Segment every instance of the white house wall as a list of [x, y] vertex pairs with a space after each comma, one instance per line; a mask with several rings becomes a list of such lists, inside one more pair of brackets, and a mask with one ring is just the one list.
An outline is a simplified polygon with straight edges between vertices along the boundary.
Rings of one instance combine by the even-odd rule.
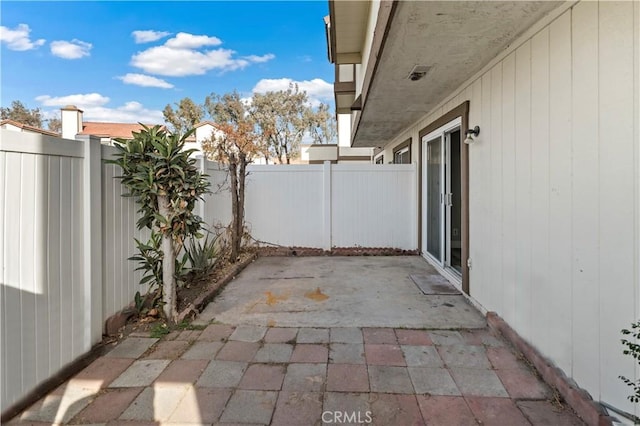
[[631, 391], [617, 376], [638, 377], [632, 358], [623, 355], [620, 330], [639, 317], [640, 220], [640, 149], [639, 122], [640, 2], [588, 2], [584, 1], [558, 12], [523, 38], [411, 128], [396, 137], [384, 151], [385, 158], [392, 158], [393, 147], [413, 136], [412, 161], [417, 161], [419, 130], [464, 101], [470, 100], [469, 126], [479, 125], [482, 132], [470, 149], [470, 295], [489, 311], [496, 311], [523, 336], [597, 399], [632, 413], [634, 408], [625, 398]]

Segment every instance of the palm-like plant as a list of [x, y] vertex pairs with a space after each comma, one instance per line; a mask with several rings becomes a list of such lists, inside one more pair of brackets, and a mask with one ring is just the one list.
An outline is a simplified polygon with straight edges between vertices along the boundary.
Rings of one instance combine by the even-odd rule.
[[[115, 147], [118, 151], [114, 159], [107, 162], [121, 166], [123, 173], [119, 177], [129, 192], [122, 195], [135, 197], [138, 204], [140, 217], [137, 223], [138, 229], [149, 228], [152, 232], [152, 238], [148, 244], [137, 244], [141, 255], [135, 257], [149, 273], [143, 278], [144, 282], [158, 285], [162, 290], [164, 314], [170, 320], [175, 320], [177, 315], [176, 296], [176, 257], [183, 247], [185, 239], [190, 236], [200, 237], [202, 219], [193, 213], [196, 201], [209, 191], [209, 182], [196, 166], [196, 160], [189, 156], [195, 150], [183, 150], [186, 139], [192, 134], [193, 130], [182, 135], [170, 134], [160, 126], [148, 127], [143, 125], [143, 131], [134, 132], [132, 140], [116, 139]], [[154, 240], [154, 233], [160, 236], [158, 256], [153, 255], [153, 247], [158, 247], [158, 241]], [[162, 262], [162, 280], [158, 282], [158, 262]]]

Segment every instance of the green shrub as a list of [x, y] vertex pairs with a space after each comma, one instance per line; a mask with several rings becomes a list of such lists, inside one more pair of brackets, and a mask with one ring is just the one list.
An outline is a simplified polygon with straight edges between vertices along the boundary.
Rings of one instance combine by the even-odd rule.
[[[640, 380], [634, 381], [623, 376], [618, 377], [627, 385], [632, 388], [633, 394], [628, 396], [627, 399], [634, 403], [640, 402]], [[622, 352], [626, 355], [631, 355], [640, 364], [640, 345], [629, 340], [626, 337], [621, 340], [626, 349]], [[625, 329], [621, 331], [622, 334], [631, 338], [636, 341], [640, 338], [640, 321], [631, 324], [631, 330]]]
[[204, 239], [190, 238], [184, 246], [185, 254], [188, 259], [190, 265], [190, 269], [196, 274], [208, 273], [213, 267], [218, 256], [219, 251], [217, 242], [218, 240], [218, 236], [210, 237], [211, 233], [207, 233], [207, 235]]

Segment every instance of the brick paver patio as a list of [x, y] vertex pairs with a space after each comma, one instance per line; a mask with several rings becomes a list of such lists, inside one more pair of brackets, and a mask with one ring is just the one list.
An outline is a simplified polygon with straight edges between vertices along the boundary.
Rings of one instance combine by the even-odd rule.
[[553, 403], [554, 394], [503, 340], [486, 329], [448, 331], [381, 328], [273, 328], [212, 324], [201, 330], [174, 332], [159, 340], [142, 335], [131, 336], [66, 383], [21, 414], [13, 423], [50, 424], [262, 424], [285, 425], [355, 424], [395, 425], [578, 425], [582, 423], [570, 409]]

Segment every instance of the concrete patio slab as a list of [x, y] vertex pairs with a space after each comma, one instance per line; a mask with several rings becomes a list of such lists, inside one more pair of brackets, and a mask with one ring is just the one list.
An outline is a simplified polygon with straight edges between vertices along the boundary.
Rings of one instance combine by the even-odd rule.
[[330, 342], [335, 343], [358, 343], [362, 344], [364, 341], [363, 337], [362, 332], [359, 328], [351, 327], [346, 327], [342, 328], [332, 328], [330, 331]]
[[263, 347], [259, 349], [253, 360], [257, 362], [264, 363], [270, 362], [273, 363], [285, 363], [289, 361], [293, 352], [293, 345], [289, 344], [281, 343], [265, 343]]
[[291, 343], [295, 342], [298, 331], [298, 328], [269, 328], [263, 340], [267, 343]]
[[[227, 324], [210, 324], [203, 330], [187, 330], [171, 333], [158, 341], [139, 331], [18, 416], [11, 424], [92, 423], [113, 425], [196, 424], [236, 425], [373, 424], [385, 426], [399, 424], [457, 425], [528, 424], [536, 426], [582, 424], [572, 411], [549, 403], [550, 390], [501, 336], [484, 327], [484, 319], [462, 299], [457, 307], [443, 306], [420, 294], [408, 277], [409, 273], [425, 273], [425, 264], [417, 258], [372, 258], [348, 259], [326, 257], [313, 259], [287, 259], [295, 268], [284, 267], [282, 258], [266, 263], [264, 271], [250, 269], [242, 287], [250, 287], [257, 282], [271, 293], [265, 306], [230, 312]], [[313, 310], [296, 312], [285, 309], [260, 318], [262, 308], [274, 309], [293, 301], [296, 292], [314, 280], [334, 280], [335, 288], [317, 284], [305, 297]], [[354, 296], [372, 312], [343, 302]], [[434, 320], [431, 311], [444, 315], [449, 326], [440, 330], [441, 320]], [[244, 275], [230, 284], [230, 291], [245, 291], [233, 288]], [[338, 270], [345, 274], [340, 282], [333, 274]], [[414, 310], [413, 299], [426, 305]], [[237, 299], [238, 306], [255, 299]], [[404, 286], [412, 291], [397, 293]], [[285, 322], [301, 320], [290, 327]], [[460, 316], [450, 317], [451, 308]], [[329, 326], [337, 318], [338, 327]], [[379, 278], [387, 281], [369, 284]]]
[[370, 388], [367, 367], [363, 365], [335, 364], [330, 364], [328, 367], [327, 382], [327, 391], [352, 392], [368, 392]]
[[426, 423], [422, 417], [415, 395], [381, 394], [371, 394], [371, 415], [372, 419], [376, 419], [376, 424], [385, 425], [425, 425]]
[[450, 371], [453, 378], [461, 392], [464, 396], [483, 397], [508, 397], [508, 394], [494, 370], [470, 368], [451, 368]]
[[269, 424], [278, 396], [278, 392], [265, 391], [237, 390], [227, 404], [220, 419], [221, 422], [232, 423], [259, 424]]
[[365, 364], [364, 345], [360, 344], [332, 343], [330, 346], [330, 352], [329, 356], [332, 363], [357, 364]]
[[[362, 425], [366, 419], [366, 414], [370, 409], [370, 393], [358, 393], [326, 392], [324, 396], [324, 411], [328, 411], [332, 413], [356, 413], [356, 419], [353, 423], [358, 423], [357, 414], [360, 413], [360, 420]], [[335, 424], [335, 417], [331, 416], [326, 416], [323, 420], [323, 424]]]
[[169, 423], [180, 424], [211, 424], [216, 422], [219, 418], [225, 406], [231, 395], [230, 389], [204, 388], [189, 388], [186, 393], [176, 407], [173, 413], [168, 420]]
[[180, 386], [164, 387], [148, 387], [144, 389], [127, 409], [122, 414], [120, 418], [124, 420], [143, 420], [166, 421], [174, 411], [188, 389], [185, 385]]
[[76, 416], [76, 421], [80, 423], [87, 423], [91, 424], [107, 422], [120, 416], [141, 392], [144, 388], [120, 388], [118, 389], [113, 389], [101, 394], [88, 406]]
[[138, 358], [159, 340], [155, 338], [130, 337], [120, 343], [106, 355], [107, 357], [124, 358]]
[[459, 396], [461, 394], [447, 369], [443, 368], [419, 367], [409, 367], [408, 369], [416, 394], [424, 394], [450, 396]]
[[327, 364], [318, 363], [314, 364], [297, 363], [299, 364], [290, 364], [287, 369], [282, 388], [289, 391], [321, 391], [325, 385], [327, 373]]
[[483, 346], [470, 345], [450, 345], [446, 346], [440, 346], [438, 349], [440, 356], [448, 367], [479, 368], [491, 369], [491, 365], [487, 357], [485, 349]]
[[323, 328], [310, 328], [306, 327], [304, 328], [300, 328], [297, 335], [297, 343], [329, 343], [329, 329]]
[[461, 294], [447, 279], [439, 275], [427, 274], [421, 274], [419, 275], [413, 274], [409, 276], [424, 294], [431, 295], [439, 294], [442, 295], [446, 294], [451, 295], [457, 295]]
[[440, 276], [423, 258], [416, 256], [364, 257], [337, 257], [268, 257], [260, 258], [247, 267], [200, 315], [195, 324], [207, 325], [213, 320], [226, 324], [289, 327], [393, 327], [450, 329], [467, 328], [483, 328], [486, 320], [460, 295], [424, 295], [410, 278], [411, 274]]
[[418, 367], [442, 367], [444, 364], [435, 346], [412, 346], [402, 345], [401, 347], [403, 351], [407, 366]]
[[51, 424], [66, 424], [90, 403], [92, 398], [98, 391], [94, 389], [86, 389], [78, 387], [64, 387], [45, 397], [32, 406], [19, 417], [19, 421], [28, 423], [33, 422], [43, 422]]
[[214, 359], [217, 354], [224, 344], [218, 341], [213, 342], [203, 341], [197, 341], [182, 355], [181, 359], [189, 359], [193, 360], [200, 359], [210, 360]]
[[417, 400], [424, 419], [429, 419], [429, 425], [438, 426], [448, 426], [452, 425], [461, 426], [478, 426], [478, 423], [464, 399], [465, 398], [452, 396], [418, 395]]
[[132, 387], [147, 386], [151, 384], [169, 364], [171, 360], [166, 360], [162, 359], [158, 360], [145, 360], [136, 361], [116, 379], [108, 387]]
[[414, 390], [406, 367], [390, 366], [369, 365], [368, 368], [371, 391], [378, 393], [390, 393], [413, 394]]
[[267, 330], [267, 327], [255, 326], [238, 326], [229, 337], [229, 340], [247, 342], [257, 342], [261, 340], [264, 336]]
[[317, 423], [317, 419], [321, 418], [323, 400], [322, 402], [322, 392], [294, 392], [285, 391], [280, 392], [271, 425], [293, 426], [306, 425], [312, 425]]
[[248, 365], [246, 362], [226, 361], [212, 361], [203, 372], [196, 384], [199, 387], [209, 387], [230, 388], [236, 386], [240, 381]]

